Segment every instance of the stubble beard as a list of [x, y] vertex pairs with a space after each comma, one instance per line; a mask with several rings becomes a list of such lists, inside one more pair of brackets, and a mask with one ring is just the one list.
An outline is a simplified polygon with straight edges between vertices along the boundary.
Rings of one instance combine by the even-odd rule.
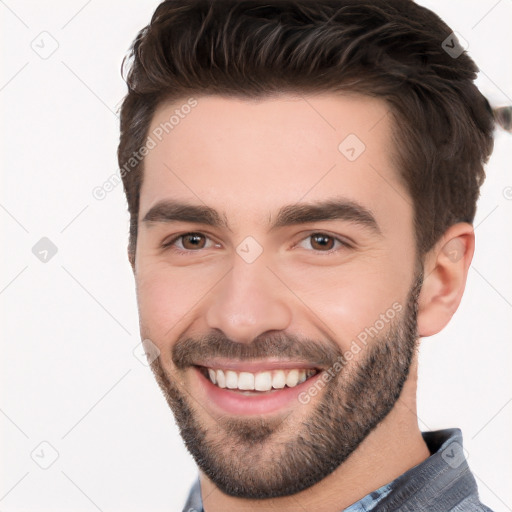
[[[380, 333], [363, 349], [356, 364], [346, 365], [324, 388], [320, 399], [308, 406], [297, 403], [297, 407], [309, 407], [313, 409], [298, 422], [293, 411], [289, 416], [238, 418], [227, 416], [213, 419], [175, 379], [169, 377], [158, 357], [151, 365], [157, 381], [172, 411], [186, 446], [199, 467], [222, 492], [231, 496], [250, 499], [276, 498], [295, 494], [319, 482], [341, 465], [369, 434], [389, 413], [398, 399], [408, 375], [417, 347], [417, 319], [418, 299], [423, 277], [421, 271], [416, 277], [401, 315], [393, 319], [384, 333]], [[240, 356], [251, 351], [251, 347], [234, 345], [230, 340], [225, 340], [225, 345], [216, 337], [217, 347], [228, 346], [227, 352]], [[267, 345], [268, 351], [278, 353], [281, 348], [269, 338]], [[177, 357], [172, 358], [186, 368], [187, 355]], [[183, 343], [179, 348], [186, 354]], [[196, 340], [198, 347], [203, 340]], [[312, 348], [303, 349], [310, 353]]]

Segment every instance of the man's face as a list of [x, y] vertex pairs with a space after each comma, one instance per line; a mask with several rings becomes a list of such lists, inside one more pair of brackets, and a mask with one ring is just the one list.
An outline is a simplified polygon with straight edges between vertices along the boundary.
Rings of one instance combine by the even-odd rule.
[[[140, 207], [135, 272], [142, 339], [151, 339], [161, 354], [151, 365], [188, 447], [203, 472], [225, 493], [244, 497], [263, 498], [292, 494], [317, 483], [341, 464], [392, 409], [406, 379], [416, 344], [416, 302], [422, 275], [416, 271], [412, 204], [391, 160], [391, 117], [384, 102], [363, 96], [323, 95], [298, 97], [290, 95], [259, 101], [197, 96], [197, 107], [182, 109], [186, 102], [162, 105], [155, 114], [148, 134], [158, 143], [146, 156]], [[161, 142], [153, 135], [178, 109], [183, 115]]]

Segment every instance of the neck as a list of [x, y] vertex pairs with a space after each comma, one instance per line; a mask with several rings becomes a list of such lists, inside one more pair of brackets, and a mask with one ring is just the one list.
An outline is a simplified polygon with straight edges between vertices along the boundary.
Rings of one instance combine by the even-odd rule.
[[380, 487], [389, 483], [405, 472], [428, 458], [430, 453], [423, 439], [418, 426], [416, 409], [417, 359], [410, 368], [410, 373], [398, 400], [388, 415], [365, 439], [343, 464], [321, 481], [309, 488], [292, 496], [260, 500], [250, 500], [228, 496], [220, 491], [204, 474], [200, 474], [201, 492], [203, 499], [203, 507], [206, 512], [234, 512], [242, 509], [256, 512], [277, 509], [284, 512], [296, 512], [298, 505], [305, 510], [314, 510], [318, 512], [339, 512]]

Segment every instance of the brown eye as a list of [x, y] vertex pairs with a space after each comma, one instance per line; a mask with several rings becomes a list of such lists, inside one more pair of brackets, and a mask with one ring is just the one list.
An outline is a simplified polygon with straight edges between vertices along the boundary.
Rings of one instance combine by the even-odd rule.
[[335, 242], [334, 238], [328, 235], [318, 233], [320, 234], [315, 234], [311, 235], [311, 246], [316, 250], [323, 250], [327, 251], [333, 249]]
[[176, 236], [172, 239], [162, 244], [162, 248], [166, 250], [170, 250], [180, 254], [189, 254], [193, 252], [198, 252], [203, 249], [208, 249], [214, 247], [219, 247], [219, 245], [214, 243], [209, 237], [201, 233], [191, 232]]
[[189, 233], [180, 237], [182, 240], [182, 245], [184, 249], [188, 250], [201, 249], [205, 247], [206, 243], [206, 238], [202, 234], [196, 233]]
[[351, 248], [350, 244], [337, 237], [324, 233], [318, 232], [310, 235], [303, 239], [299, 244], [302, 248], [315, 252], [334, 253], [341, 249], [346, 249]]

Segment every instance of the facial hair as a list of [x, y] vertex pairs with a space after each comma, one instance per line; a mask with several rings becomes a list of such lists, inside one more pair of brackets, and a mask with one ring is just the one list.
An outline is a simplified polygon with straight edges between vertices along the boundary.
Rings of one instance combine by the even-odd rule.
[[[408, 375], [417, 347], [417, 321], [418, 299], [424, 277], [421, 271], [416, 276], [401, 314], [390, 320], [388, 328], [374, 337], [361, 351], [359, 359], [345, 365], [323, 389], [323, 394], [307, 415], [297, 422], [292, 411], [289, 418], [239, 417], [223, 417], [212, 420], [214, 427], [206, 427], [204, 419], [207, 415], [176, 377], [170, 377], [162, 366], [161, 357], [152, 362], [151, 367], [167, 402], [172, 410], [186, 446], [201, 470], [224, 494], [247, 499], [265, 499], [293, 495], [319, 482], [341, 465], [370, 433], [389, 413], [398, 399]], [[187, 370], [198, 357], [219, 357], [246, 360], [278, 356], [289, 359], [297, 358], [322, 367], [327, 367], [344, 356], [334, 339], [328, 343], [296, 337], [282, 332], [259, 336], [251, 344], [235, 343], [216, 331], [200, 338], [178, 339], [172, 348], [172, 359], [178, 374]], [[298, 402], [296, 407], [307, 407]]]

